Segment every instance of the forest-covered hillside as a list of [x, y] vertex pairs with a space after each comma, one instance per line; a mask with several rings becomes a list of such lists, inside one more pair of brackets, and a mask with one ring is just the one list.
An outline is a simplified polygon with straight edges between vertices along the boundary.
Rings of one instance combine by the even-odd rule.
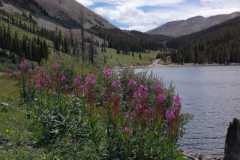
[[[149, 35], [144, 33], [133, 31], [124, 31], [117, 28], [108, 22], [100, 16], [99, 16], [80, 4], [76, 3], [74, 0], [68, 1], [64, 0], [60, 1], [55, 0], [51, 1], [43, 0], [35, 0], [31, 1], [27, 0], [2, 0], [0, 8], [1, 13], [5, 16], [1, 21], [8, 23], [38, 36], [42, 36], [52, 42], [55, 50], [70, 54], [76, 55], [89, 54], [89, 50], [97, 50], [91, 48], [101, 48], [103, 52], [108, 48], [115, 48], [119, 53], [130, 54], [130, 52], [144, 52], [147, 50], [156, 50], [164, 47], [163, 44], [169, 37], [158, 35]], [[10, 14], [10, 18], [15, 16], [14, 21], [10, 20], [6, 20]], [[28, 53], [26, 57], [34, 60], [37, 58], [31, 58]], [[29, 22], [25, 24], [24, 20]], [[83, 55], [88, 56], [94, 57], [91, 55]]]
[[222, 24], [217, 25], [206, 30], [193, 34], [177, 38], [168, 42], [168, 47], [176, 49], [173, 54], [173, 61], [181, 63], [215, 63], [223, 64], [234, 63], [240, 63], [240, 17], [236, 18], [228, 21]]
[[91, 28], [90, 32], [91, 32], [96, 35], [97, 35], [107, 41], [109, 47], [118, 50], [118, 52], [123, 51], [124, 54], [129, 54], [129, 52], [144, 52], [147, 50], [158, 50], [164, 48], [165, 48], [164, 43], [165, 42], [171, 39], [171, 38], [167, 36], [157, 35], [149, 35], [141, 32], [135, 31], [126, 31], [118, 29], [110, 29], [98, 28], [94, 27], [96, 28]]

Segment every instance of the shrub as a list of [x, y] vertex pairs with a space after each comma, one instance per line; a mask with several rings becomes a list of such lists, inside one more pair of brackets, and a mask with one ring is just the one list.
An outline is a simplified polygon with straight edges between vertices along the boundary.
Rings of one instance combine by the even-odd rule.
[[[151, 160], [182, 159], [182, 154], [178, 151], [177, 141], [181, 136], [183, 132], [183, 125], [185, 121], [185, 117], [181, 112], [181, 98], [175, 94], [173, 87], [165, 88], [163, 83], [154, 78], [144, 75], [137, 75], [129, 71], [124, 71], [119, 73], [113, 72], [110, 68], [105, 67], [102, 73], [83, 75], [78, 75], [73, 72], [73, 69], [59, 64], [55, 64], [48, 69], [44, 68], [32, 70], [25, 80], [25, 83], [31, 91], [35, 93], [29, 106], [29, 114], [33, 124], [31, 128], [35, 135], [35, 138], [39, 147], [47, 147], [50, 158], [67, 159], [124, 159], [147, 159]], [[29, 86], [28, 84], [34, 84]]]

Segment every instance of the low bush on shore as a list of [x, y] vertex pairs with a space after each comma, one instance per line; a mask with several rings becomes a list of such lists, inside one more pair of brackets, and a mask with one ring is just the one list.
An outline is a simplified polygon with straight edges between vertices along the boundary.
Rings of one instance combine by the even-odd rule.
[[34, 147], [46, 149], [44, 153], [44, 158], [62, 160], [70, 159], [113, 160], [168, 160], [180, 160], [184, 159], [182, 154], [179, 150], [177, 143], [183, 132], [183, 126], [185, 122], [185, 117], [181, 112], [181, 98], [174, 91], [172, 87], [167, 88], [159, 81], [145, 75], [137, 75], [130, 71], [125, 71], [118, 73], [113, 71], [107, 67], [95, 74], [91, 73], [84, 75], [77, 75], [72, 68], [61, 64], [54, 64], [49, 67], [38, 67], [33, 69], [26, 60], [23, 60], [19, 67], [19, 71], [14, 74], [19, 81], [22, 100], [27, 109], [27, 117], [29, 121], [29, 130], [33, 133]]

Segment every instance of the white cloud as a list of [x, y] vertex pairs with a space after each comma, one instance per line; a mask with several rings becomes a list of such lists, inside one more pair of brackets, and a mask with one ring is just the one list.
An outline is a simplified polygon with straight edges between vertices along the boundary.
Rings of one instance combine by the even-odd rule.
[[[200, 15], [205, 16], [209, 16], [218, 14], [229, 13], [236, 11], [240, 11], [240, 0], [191, 0], [191, 2], [188, 0], [76, 0], [83, 4], [90, 7], [91, 5], [99, 3], [104, 3], [109, 5], [98, 5], [91, 9], [95, 10], [94, 11], [112, 21], [118, 22], [122, 24], [126, 24], [127, 27], [119, 26], [125, 29], [133, 29], [142, 31], [146, 31], [169, 21], [181, 19], [185, 19], [190, 17]], [[149, 9], [148, 11], [144, 11], [141, 7], [151, 7], [155, 9]]]
[[90, 0], [75, 0], [85, 6], [89, 6], [93, 4], [94, 4], [94, 2]]
[[82, 2], [80, 1], [84, 2], [88, 1], [90, 4], [93, 3], [105, 3], [113, 5], [119, 5], [123, 6], [121, 5], [134, 6], [136, 7], [141, 6], [148, 6], [163, 5], [167, 5], [179, 3], [185, 0], [76, 0], [80, 2]]

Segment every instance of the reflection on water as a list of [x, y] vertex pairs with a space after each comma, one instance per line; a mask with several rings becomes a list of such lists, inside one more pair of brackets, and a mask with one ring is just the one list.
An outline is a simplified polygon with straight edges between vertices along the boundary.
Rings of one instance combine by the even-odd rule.
[[219, 155], [223, 154], [224, 150], [225, 137], [229, 123], [235, 117], [240, 119], [240, 66], [221, 66], [217, 67], [166, 67], [146, 69], [137, 69], [136, 72], [143, 71], [151, 72], [162, 78], [166, 84], [173, 82], [176, 86], [176, 90], [181, 96], [183, 100], [183, 112], [191, 113], [194, 117], [186, 126], [186, 133], [180, 143], [182, 148], [185, 150], [204, 154]]

